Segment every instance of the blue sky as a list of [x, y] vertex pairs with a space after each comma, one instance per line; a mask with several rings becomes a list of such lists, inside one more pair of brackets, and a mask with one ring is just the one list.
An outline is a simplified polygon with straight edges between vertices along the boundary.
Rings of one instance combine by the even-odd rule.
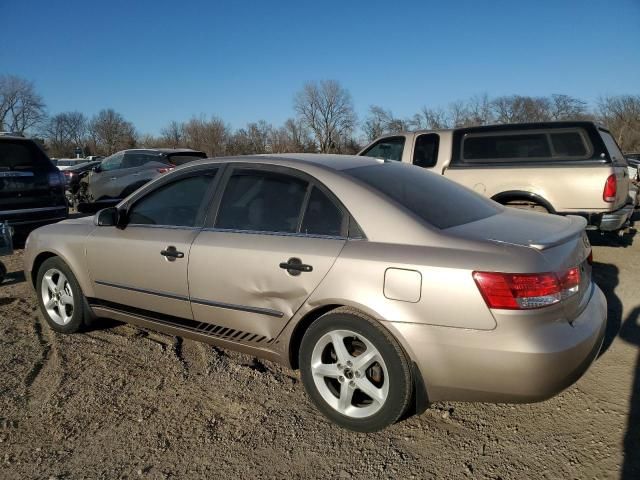
[[195, 114], [218, 115], [236, 128], [260, 118], [278, 124], [293, 115], [292, 96], [308, 80], [337, 79], [351, 92], [359, 117], [364, 117], [371, 103], [391, 109], [398, 116], [410, 116], [424, 105], [440, 106], [481, 93], [539, 95], [566, 93], [594, 103], [601, 94], [640, 94], [640, 0], [576, 1], [569, 0], [420, 2], [336, 1], [217, 1], [111, 0], [107, 2], [0, 0], [0, 72], [19, 75], [34, 81], [52, 113], [76, 109], [90, 115], [107, 106], [116, 109], [145, 133], [156, 133], [171, 120], [186, 120]]

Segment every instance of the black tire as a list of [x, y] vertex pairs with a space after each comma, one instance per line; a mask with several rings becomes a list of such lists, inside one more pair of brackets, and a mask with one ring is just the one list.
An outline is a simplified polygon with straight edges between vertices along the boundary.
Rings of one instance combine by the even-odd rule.
[[[37, 274], [36, 289], [36, 293], [41, 312], [48, 325], [55, 331], [61, 333], [75, 333], [82, 330], [92, 319], [92, 315], [85, 297], [73, 273], [63, 260], [58, 257], [51, 257], [43, 262]], [[70, 321], [64, 324], [57, 323], [50, 315], [45, 307], [42, 289], [42, 284], [46, 274], [52, 270], [56, 270], [63, 273], [66, 278], [71, 291], [74, 305], [70, 317]]]
[[0, 283], [2, 283], [7, 273], [7, 270], [5, 265], [0, 261]]
[[[307, 393], [320, 411], [332, 421], [342, 427], [359, 432], [375, 432], [383, 429], [399, 420], [407, 410], [413, 393], [413, 386], [409, 361], [404, 351], [392, 335], [378, 323], [356, 310], [345, 308], [340, 308], [324, 315], [314, 322], [304, 334], [299, 353], [299, 362], [302, 380]], [[355, 333], [370, 342], [382, 356], [388, 375], [384, 380], [389, 382], [387, 396], [378, 411], [365, 417], [357, 418], [341, 413], [324, 399], [315, 382], [311, 367], [314, 348], [329, 333], [338, 330], [347, 330]], [[340, 388], [347, 388], [343, 382]]]

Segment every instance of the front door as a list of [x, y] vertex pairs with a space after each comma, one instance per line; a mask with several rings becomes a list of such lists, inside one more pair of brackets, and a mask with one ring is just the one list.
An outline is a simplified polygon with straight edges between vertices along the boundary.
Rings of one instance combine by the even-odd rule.
[[115, 308], [132, 308], [184, 318], [191, 319], [187, 271], [191, 246], [201, 227], [204, 217], [205, 198], [213, 181], [214, 173], [183, 177], [164, 183], [134, 202], [128, 212], [128, 222], [124, 229], [113, 227], [97, 227], [87, 241], [87, 259], [96, 297], [111, 304]]
[[273, 340], [327, 274], [345, 243], [348, 216], [321, 187], [306, 179], [280, 169], [276, 171], [235, 168], [230, 174], [221, 198], [215, 223], [200, 233], [192, 246], [189, 267], [189, 278], [192, 309], [195, 320], [205, 323], [210, 334], [238, 342], [265, 345]]

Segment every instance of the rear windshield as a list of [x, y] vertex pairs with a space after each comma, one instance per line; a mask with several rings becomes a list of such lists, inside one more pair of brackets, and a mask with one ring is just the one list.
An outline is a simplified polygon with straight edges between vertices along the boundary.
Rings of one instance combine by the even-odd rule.
[[590, 158], [591, 153], [588, 142], [582, 131], [577, 129], [571, 130], [554, 130], [547, 131], [482, 134], [469, 134], [463, 140], [463, 161], [472, 163], [494, 161], [500, 162], [524, 160], [529, 161], [558, 159], [575, 160]]
[[468, 223], [492, 216], [500, 212], [499, 207], [492, 201], [468, 189], [441, 176], [428, 172], [421, 168], [405, 164], [393, 162], [383, 164], [347, 169], [345, 173], [369, 185], [428, 223], [440, 229], [444, 229]]
[[27, 141], [0, 141], [0, 172], [14, 171], [18, 172], [23, 171], [47, 171], [51, 170], [52, 166], [48, 159], [35, 145]]

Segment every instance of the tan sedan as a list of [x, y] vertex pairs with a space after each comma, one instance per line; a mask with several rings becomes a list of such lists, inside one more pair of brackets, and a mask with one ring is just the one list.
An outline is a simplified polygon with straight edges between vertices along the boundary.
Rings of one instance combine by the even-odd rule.
[[505, 208], [453, 182], [410, 165], [362, 157], [296, 154], [206, 160], [186, 165], [146, 185], [116, 207], [100, 211], [94, 218], [69, 220], [35, 230], [26, 241], [25, 270], [36, 291], [45, 320], [57, 332], [73, 333], [97, 317], [107, 317], [234, 349], [300, 369], [305, 388], [319, 409], [337, 424], [357, 431], [375, 431], [438, 400], [529, 402], [549, 398], [573, 383], [584, 373], [600, 349], [606, 324], [606, 300], [591, 278], [591, 249], [584, 232], [585, 220], [575, 217], [557, 217]]

